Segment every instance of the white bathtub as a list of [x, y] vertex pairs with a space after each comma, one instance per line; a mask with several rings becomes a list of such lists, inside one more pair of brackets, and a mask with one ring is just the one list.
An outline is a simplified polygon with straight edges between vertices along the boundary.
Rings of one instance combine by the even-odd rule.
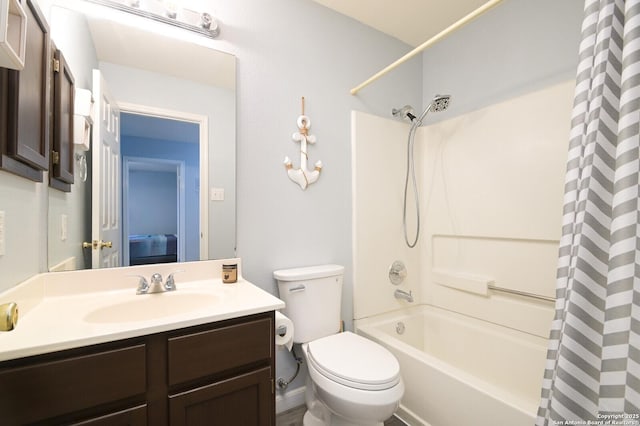
[[[431, 306], [418, 306], [398, 314], [387, 314], [356, 322], [357, 333], [376, 341], [389, 349], [398, 358], [406, 389], [398, 415], [412, 425], [451, 426], [533, 426], [539, 400], [547, 347], [547, 339], [542, 338]], [[399, 334], [396, 330], [399, 323], [404, 324], [404, 334]]]

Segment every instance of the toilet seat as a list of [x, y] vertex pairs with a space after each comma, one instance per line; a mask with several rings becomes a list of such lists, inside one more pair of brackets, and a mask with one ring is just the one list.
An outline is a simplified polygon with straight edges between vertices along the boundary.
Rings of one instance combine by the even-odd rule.
[[308, 343], [307, 350], [308, 360], [319, 373], [331, 380], [343, 385], [362, 390], [386, 390], [400, 383], [400, 368], [396, 359], [387, 349], [372, 341], [347, 331], [342, 333], [334, 334]]

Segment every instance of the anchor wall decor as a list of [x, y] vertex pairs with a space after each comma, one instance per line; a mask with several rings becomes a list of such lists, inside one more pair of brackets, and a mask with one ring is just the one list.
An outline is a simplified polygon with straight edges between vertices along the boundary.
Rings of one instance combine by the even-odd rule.
[[308, 157], [307, 148], [307, 144], [315, 144], [316, 140], [315, 136], [309, 134], [309, 129], [311, 125], [311, 120], [304, 113], [304, 97], [302, 97], [302, 113], [297, 120], [297, 125], [300, 131], [293, 134], [292, 138], [294, 142], [300, 142], [300, 152], [301, 164], [299, 169], [294, 169], [291, 161], [287, 155], [284, 160], [284, 164], [290, 179], [298, 184], [304, 190], [311, 184], [318, 180], [322, 167], [322, 161], [316, 161], [314, 170], [309, 171], [307, 168]]

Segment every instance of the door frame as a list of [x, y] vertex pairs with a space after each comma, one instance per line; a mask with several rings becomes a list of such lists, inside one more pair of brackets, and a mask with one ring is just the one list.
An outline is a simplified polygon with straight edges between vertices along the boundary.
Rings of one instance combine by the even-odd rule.
[[200, 179], [199, 192], [199, 225], [200, 241], [199, 256], [200, 260], [208, 260], [209, 256], [209, 206], [208, 202], [209, 172], [209, 142], [208, 117], [204, 115], [196, 114], [126, 102], [117, 102], [121, 113], [128, 113], [182, 121], [193, 123], [199, 125], [199, 175]]
[[[177, 215], [177, 262], [184, 262], [186, 258], [186, 199], [184, 179], [185, 173], [185, 162], [180, 160], [172, 160], [142, 157], [126, 156], [123, 157], [122, 180], [123, 185], [122, 192], [122, 214], [123, 262], [123, 266], [130, 266], [129, 237], [129, 217], [128, 213], [129, 195], [129, 180], [131, 171], [141, 170], [135, 166], [145, 164], [144, 170], [156, 172], [172, 172], [176, 175]], [[153, 209], [158, 208], [163, 209], [162, 200], [159, 200], [159, 205], [151, 208], [149, 213], [153, 214]]]

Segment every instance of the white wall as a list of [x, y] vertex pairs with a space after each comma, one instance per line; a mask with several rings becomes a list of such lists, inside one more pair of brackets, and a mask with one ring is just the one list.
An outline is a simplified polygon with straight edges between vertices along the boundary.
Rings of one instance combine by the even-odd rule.
[[[406, 123], [361, 112], [352, 112], [352, 174], [353, 196], [352, 204], [353, 222], [353, 234], [354, 318], [359, 319], [409, 306], [408, 302], [396, 299], [393, 294], [396, 288], [412, 292], [417, 304], [421, 300], [422, 278], [420, 271], [420, 248], [408, 249], [403, 236], [403, 198], [407, 156], [406, 144], [409, 127]], [[388, 273], [390, 267], [397, 259], [407, 267], [408, 276], [398, 288], [391, 284]], [[407, 203], [409, 239], [413, 242], [415, 225], [415, 206], [411, 189]], [[418, 170], [422, 170], [420, 158], [416, 155]], [[421, 218], [428, 220], [423, 213]]]

